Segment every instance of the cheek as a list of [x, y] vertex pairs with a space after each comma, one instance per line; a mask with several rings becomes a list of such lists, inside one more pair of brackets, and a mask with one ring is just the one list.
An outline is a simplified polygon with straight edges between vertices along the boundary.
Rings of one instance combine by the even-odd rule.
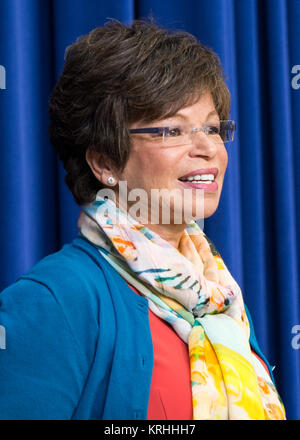
[[219, 154], [219, 158], [220, 168], [222, 174], [224, 177], [224, 173], [225, 174], [228, 162], [228, 154], [226, 149], [224, 145]]
[[150, 149], [142, 151], [140, 149], [137, 151], [133, 151], [123, 173], [128, 179], [141, 182], [145, 182], [148, 187], [150, 183], [156, 182], [158, 183], [167, 180], [174, 170], [179, 160], [177, 152], [164, 151], [156, 149]]
[[121, 176], [121, 180], [125, 180], [128, 182], [128, 186], [132, 188], [147, 188], [153, 181], [157, 180], [157, 176], [161, 175], [159, 167], [160, 163], [157, 157], [153, 154], [137, 152], [132, 152], [132, 153]]

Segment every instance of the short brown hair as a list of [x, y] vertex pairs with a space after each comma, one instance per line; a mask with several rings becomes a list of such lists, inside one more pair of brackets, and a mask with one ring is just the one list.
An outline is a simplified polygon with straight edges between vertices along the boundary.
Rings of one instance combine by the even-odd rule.
[[87, 148], [95, 149], [109, 159], [117, 169], [123, 171], [130, 153], [130, 138], [128, 128], [130, 123], [141, 121], [148, 122], [174, 115], [181, 108], [194, 102], [205, 90], [210, 92], [220, 119], [228, 119], [230, 106], [230, 94], [226, 85], [218, 56], [209, 48], [201, 43], [193, 36], [186, 32], [173, 31], [159, 27], [152, 22], [136, 20], [129, 25], [113, 20], [83, 36], [66, 49], [64, 69], [52, 92], [49, 109], [50, 122], [49, 131], [50, 139], [66, 169], [65, 181], [79, 205], [91, 202], [102, 185], [94, 176], [85, 158]]

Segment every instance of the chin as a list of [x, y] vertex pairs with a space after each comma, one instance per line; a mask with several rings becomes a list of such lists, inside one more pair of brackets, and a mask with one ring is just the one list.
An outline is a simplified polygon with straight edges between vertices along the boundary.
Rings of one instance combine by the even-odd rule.
[[219, 197], [207, 198], [206, 196], [204, 199], [204, 206], [203, 203], [203, 199], [202, 202], [202, 208], [201, 210], [197, 212], [196, 205], [197, 207], [197, 203], [194, 204], [190, 213], [192, 216], [194, 220], [199, 220], [198, 219], [211, 217], [216, 211], [218, 207], [219, 203]]
[[204, 207], [204, 218], [208, 218], [212, 216], [216, 211], [218, 207], [218, 203], [213, 203], [215, 204], [210, 203], [206, 203]]
[[204, 217], [205, 219], [211, 217], [216, 211], [216, 209], [208, 212], [205, 211], [204, 213]]

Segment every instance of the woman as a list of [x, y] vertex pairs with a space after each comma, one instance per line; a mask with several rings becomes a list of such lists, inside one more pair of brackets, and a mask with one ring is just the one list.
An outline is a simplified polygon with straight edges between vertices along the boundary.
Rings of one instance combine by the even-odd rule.
[[67, 49], [64, 71], [55, 87], [50, 102], [50, 138], [66, 170], [66, 182], [76, 201], [82, 208], [79, 220], [79, 236], [57, 253], [46, 257], [1, 294], [0, 322], [6, 329], [7, 345], [0, 355], [0, 418], [20, 419], [285, 419], [285, 412], [275, 387], [270, 366], [257, 345], [249, 312], [244, 305], [240, 289], [228, 271], [219, 254], [194, 220], [211, 216], [217, 210], [227, 163], [226, 143], [233, 139], [235, 124], [229, 120], [230, 96], [222, 75], [218, 57], [189, 34], [170, 32], [151, 23], [136, 21], [130, 26], [113, 21], [80, 38]]

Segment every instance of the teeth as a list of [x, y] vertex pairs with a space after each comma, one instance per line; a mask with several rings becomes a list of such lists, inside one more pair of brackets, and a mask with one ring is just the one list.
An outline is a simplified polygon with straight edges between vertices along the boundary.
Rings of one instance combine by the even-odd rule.
[[190, 176], [188, 177], [182, 178], [179, 180], [186, 181], [210, 181], [207, 183], [211, 183], [209, 182], [214, 181], [214, 175], [212, 174], [203, 174], [201, 175]]

